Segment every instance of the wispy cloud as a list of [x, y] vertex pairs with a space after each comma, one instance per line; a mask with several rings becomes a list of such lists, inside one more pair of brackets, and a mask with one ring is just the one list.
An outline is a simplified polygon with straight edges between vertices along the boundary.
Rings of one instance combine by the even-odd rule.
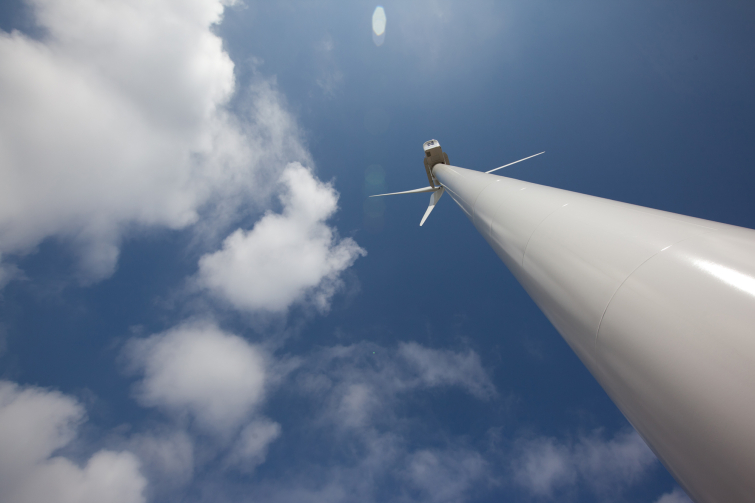
[[315, 46], [314, 57], [317, 68], [316, 73], [315, 82], [324, 95], [331, 98], [335, 96], [343, 81], [344, 77], [337, 64], [334, 56], [335, 46], [334, 38], [327, 33]]
[[448, 350], [426, 348], [416, 343], [403, 343], [399, 345], [398, 353], [416, 373], [421, 383], [429, 387], [446, 385], [453, 386], [460, 386], [477, 398], [485, 400], [496, 396], [496, 392], [489, 375], [482, 366], [479, 355], [471, 350], [460, 353]]
[[410, 455], [407, 459], [405, 477], [409, 486], [409, 491], [416, 490], [421, 501], [439, 502], [456, 502], [464, 500], [474, 483], [484, 482], [491, 477], [491, 466], [482, 453], [470, 449], [452, 448], [421, 450]]
[[515, 449], [517, 454], [512, 463], [514, 481], [521, 487], [536, 496], [550, 498], [572, 492], [578, 487], [584, 487], [604, 499], [618, 498], [621, 492], [637, 482], [651, 470], [659, 466], [656, 458], [644, 442], [634, 430], [621, 432], [609, 439], [604, 439], [600, 431], [596, 431], [589, 435], [581, 435], [575, 441], [557, 439], [552, 437], [523, 438], [518, 440]]
[[[458, 352], [428, 348], [416, 343], [404, 343], [395, 348], [384, 348], [365, 343], [346, 346], [337, 346], [325, 349], [310, 357], [298, 374], [300, 386], [309, 392], [323, 394], [331, 404], [322, 411], [333, 415], [333, 421], [348, 425], [364, 427], [389, 416], [395, 401], [404, 393], [416, 392], [428, 388], [453, 387], [461, 388], [476, 398], [486, 400], [497, 394], [487, 370], [483, 368], [478, 355], [472, 350]], [[376, 417], [373, 413], [378, 410], [384, 411]]]
[[277, 423], [263, 418], [257, 419], [246, 425], [240, 433], [238, 440], [232, 449], [226, 461], [228, 465], [235, 466], [243, 472], [249, 472], [265, 461], [269, 446], [281, 433], [281, 426]]
[[[141, 462], [144, 474], [149, 478], [148, 495], [167, 494], [178, 490], [191, 482], [195, 472], [195, 448], [193, 439], [187, 432], [174, 425], [153, 426], [149, 431], [133, 434], [124, 444], [131, 452], [135, 453]], [[150, 500], [159, 500], [159, 498], [150, 498]]]
[[[368, 343], [324, 348], [302, 360], [300, 368], [290, 375], [305, 403], [298, 406], [307, 411], [308, 421], [297, 426], [307, 432], [307, 437], [320, 439], [300, 451], [295, 474], [282, 485], [266, 481], [254, 492], [267, 501], [343, 502], [348, 501], [428, 501], [439, 502], [463, 500], [481, 486], [486, 486], [493, 477], [486, 455], [464, 440], [438, 430], [435, 434], [426, 431], [421, 421], [405, 414], [404, 407], [430, 388], [460, 388], [476, 398], [487, 400], [494, 396], [495, 390], [476, 354], [470, 350], [459, 352], [433, 350], [415, 343], [387, 348]], [[437, 353], [440, 358], [437, 365], [446, 367], [442, 378], [436, 378], [434, 372], [416, 362]], [[412, 440], [419, 431], [424, 431], [425, 443]]]

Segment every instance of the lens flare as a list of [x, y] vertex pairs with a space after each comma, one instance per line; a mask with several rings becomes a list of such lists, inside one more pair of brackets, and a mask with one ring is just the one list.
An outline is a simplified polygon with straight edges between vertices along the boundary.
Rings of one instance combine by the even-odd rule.
[[373, 32], [378, 36], [382, 35], [385, 31], [386, 23], [386, 17], [384, 8], [381, 6], [377, 6], [374, 12], [373, 11], [372, 22]]
[[384, 8], [382, 6], [378, 5], [375, 9], [372, 16], [372, 22], [373, 40], [377, 46], [382, 45], [385, 37], [386, 20], [386, 16]]

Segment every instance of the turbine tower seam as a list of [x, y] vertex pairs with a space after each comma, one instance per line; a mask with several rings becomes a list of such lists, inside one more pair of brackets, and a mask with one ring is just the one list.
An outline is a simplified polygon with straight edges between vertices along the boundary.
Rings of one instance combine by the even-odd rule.
[[711, 231], [683, 238], [659, 250], [643, 261], [628, 274], [617, 287], [611, 296], [604, 309], [598, 324], [595, 336], [595, 346], [596, 354], [597, 356], [598, 341], [601, 325], [607, 311], [616, 295], [630, 277], [632, 276], [644, 265], [664, 251], [668, 250], [668, 249], [685, 241], [718, 232], [717, 230], [709, 230]]

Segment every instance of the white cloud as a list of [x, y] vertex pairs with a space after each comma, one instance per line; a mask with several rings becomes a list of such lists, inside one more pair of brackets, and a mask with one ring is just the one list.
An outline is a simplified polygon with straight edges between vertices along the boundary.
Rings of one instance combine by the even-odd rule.
[[496, 392], [488, 374], [481, 365], [479, 356], [472, 349], [459, 354], [449, 350], [439, 350], [426, 348], [414, 342], [400, 344], [398, 354], [406, 360], [414, 369], [423, 383], [428, 386], [457, 385], [462, 387], [479, 399], [488, 399], [494, 397]]
[[534, 494], [540, 496], [550, 496], [556, 488], [575, 483], [577, 476], [577, 471], [571, 459], [571, 452], [568, 447], [560, 444], [555, 439], [549, 438], [532, 439], [523, 447], [523, 451], [516, 461], [514, 469], [515, 480]]
[[265, 461], [269, 447], [281, 434], [281, 425], [258, 414], [271, 378], [275, 379], [275, 369], [268, 371], [272, 360], [261, 348], [240, 337], [223, 331], [210, 322], [192, 322], [144, 339], [131, 339], [124, 353], [131, 368], [144, 376], [135, 386], [136, 398], [142, 405], [162, 409], [173, 420], [150, 432], [133, 436], [128, 444], [145, 462], [156, 491], [168, 494], [176, 488], [190, 483], [197, 469], [217, 466], [223, 471], [230, 468], [247, 474]]
[[0, 254], [0, 290], [9, 282], [14, 279], [22, 275], [19, 269], [15, 266], [11, 264], [2, 264], [2, 254]]
[[116, 503], [142, 503], [146, 481], [139, 471], [139, 462], [132, 453], [103, 450], [95, 453], [82, 468], [65, 457], [53, 456], [54, 451], [69, 444], [75, 437], [77, 427], [84, 419], [84, 410], [75, 400], [59, 393], [31, 387], [23, 388], [4, 380], [0, 385], [0, 501], [11, 503], [36, 503], [42, 501], [53, 501], [63, 503], [98, 503], [104, 501]]
[[242, 471], [247, 472], [251, 471], [257, 466], [263, 463], [267, 455], [269, 445], [281, 435], [281, 428], [279, 424], [265, 419], [261, 419], [252, 422], [243, 428], [235, 445], [228, 459], [228, 463], [235, 466]]
[[[228, 220], [250, 196], [261, 193], [271, 175], [291, 161], [310, 159], [300, 142], [297, 126], [281, 105], [280, 98], [269, 83], [258, 83], [248, 95], [246, 116], [233, 115], [225, 108], [235, 89], [234, 66], [211, 28], [222, 19], [224, 1], [212, 0], [181, 2], [166, 0], [131, 0], [116, 2], [103, 0], [29, 0], [44, 37], [36, 41], [18, 32], [0, 34], [0, 171], [0, 254], [29, 253], [46, 237], [60, 237], [75, 244], [85, 280], [95, 280], [111, 275], [117, 261], [121, 238], [131, 229], [142, 226], [181, 228], [196, 222], [202, 214]], [[200, 222], [205, 230], [219, 225]], [[208, 205], [220, 208], [208, 213]]]
[[202, 429], [224, 436], [231, 436], [246, 421], [263, 398], [266, 379], [266, 363], [264, 354], [260, 348], [235, 335], [224, 332], [210, 323], [194, 323], [183, 325], [145, 339], [131, 341], [127, 350], [130, 363], [145, 375], [137, 387], [137, 398], [143, 405], [157, 407], [177, 415], [187, 415], [195, 419]]
[[314, 45], [314, 59], [317, 74], [315, 81], [325, 96], [333, 98], [341, 85], [343, 80], [343, 74], [338, 68], [334, 56], [335, 43], [330, 34], [326, 34], [318, 43]]
[[226, 239], [221, 250], [200, 258], [198, 278], [200, 284], [238, 309], [251, 310], [283, 311], [296, 301], [309, 300], [322, 310], [327, 309], [331, 298], [340, 285], [339, 275], [359, 257], [367, 253], [350, 238], [338, 239], [333, 230], [325, 222], [337, 209], [338, 195], [331, 185], [318, 181], [309, 170], [296, 163], [288, 166], [280, 177], [285, 189], [280, 197], [284, 208], [281, 214], [269, 212], [258, 221], [251, 231], [237, 230]]
[[582, 437], [574, 450], [575, 459], [579, 468], [580, 473], [590, 487], [598, 494], [604, 494], [635, 483], [651, 469], [660, 466], [655, 456], [635, 430], [631, 429], [619, 433], [607, 441], [603, 440], [597, 432], [590, 436]]
[[348, 384], [339, 398], [339, 402], [335, 411], [337, 416], [342, 420], [344, 424], [350, 427], [360, 427], [368, 424], [372, 410], [381, 405], [375, 392], [370, 386], [363, 384]]
[[[194, 470], [194, 447], [192, 439], [186, 432], [173, 428], [163, 428], [144, 434], [137, 434], [132, 436], [128, 443], [130, 449], [137, 454], [151, 480], [159, 481], [160, 485], [173, 489], [185, 485], [191, 481]], [[155, 490], [154, 483], [152, 489]]]
[[463, 501], [466, 493], [470, 491], [473, 485], [488, 477], [488, 464], [480, 453], [469, 449], [455, 449], [451, 448], [443, 450], [420, 450], [409, 457], [406, 475], [412, 485], [422, 491], [425, 501], [440, 502], [454, 502]]
[[658, 465], [657, 460], [645, 443], [633, 429], [618, 434], [610, 440], [605, 441], [597, 431], [590, 436], [581, 436], [577, 442], [561, 442], [553, 438], [543, 437], [519, 441], [518, 454], [513, 463], [514, 480], [522, 487], [537, 496], [552, 496], [558, 491], [569, 490], [577, 484], [583, 484], [598, 495], [614, 494], [635, 483], [652, 469]]
[[328, 403], [323, 412], [328, 415], [330, 420], [348, 429], [362, 430], [391, 419], [392, 407], [402, 394], [414, 392], [431, 387], [460, 387], [476, 398], [486, 400], [496, 396], [496, 391], [477, 354], [471, 350], [457, 353], [449, 350], [434, 350], [415, 343], [400, 344], [396, 350], [365, 343], [348, 346], [337, 346], [325, 349], [309, 358], [299, 375], [299, 382], [306, 391], [323, 396]]
[[692, 503], [691, 499], [687, 496], [685, 492], [679, 488], [675, 488], [672, 492], [662, 495], [655, 503]]
[[[493, 390], [489, 382], [468, 388], [465, 383], [474, 382], [479, 378], [459, 377], [469, 372], [474, 376], [484, 375], [478, 359], [468, 359], [469, 352], [442, 353], [442, 360], [458, 373], [455, 379], [425, 379], [418, 375], [415, 361], [404, 357], [401, 349], [388, 349], [367, 343], [326, 348], [305, 359], [293, 375], [308, 403], [303, 410], [308, 420], [299, 425], [308, 441], [292, 458], [292, 476], [286, 478], [285, 485], [266, 480], [251, 493], [259, 500], [278, 502], [418, 501], [437, 502], [463, 501], [478, 488], [487, 484], [493, 477], [485, 454], [468, 445], [463, 439], [449, 435], [447, 431], [429, 431], [421, 413], [414, 417], [406, 413], [405, 405], [429, 387], [460, 387], [470, 392], [479, 388]], [[409, 354], [433, 354], [432, 350], [413, 344]]]

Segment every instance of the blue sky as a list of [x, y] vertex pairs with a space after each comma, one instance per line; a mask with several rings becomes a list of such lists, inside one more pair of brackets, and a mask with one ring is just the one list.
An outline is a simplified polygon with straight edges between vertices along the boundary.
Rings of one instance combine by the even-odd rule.
[[362, 2], [223, 2], [10, 0], [0, 6], [0, 436], [0, 498], [4, 501], [368, 502], [547, 501], [679, 503], [687, 498], [451, 199], [444, 198], [423, 228], [417, 227], [428, 200], [427, 194], [368, 200], [370, 194], [425, 186], [421, 142], [438, 138], [454, 165], [485, 171], [544, 150], [546, 154], [504, 170], [501, 175], [755, 229], [754, 7], [748, 2], [385, 2], [386, 32], [379, 47], [372, 38], [371, 18], [377, 4]]

